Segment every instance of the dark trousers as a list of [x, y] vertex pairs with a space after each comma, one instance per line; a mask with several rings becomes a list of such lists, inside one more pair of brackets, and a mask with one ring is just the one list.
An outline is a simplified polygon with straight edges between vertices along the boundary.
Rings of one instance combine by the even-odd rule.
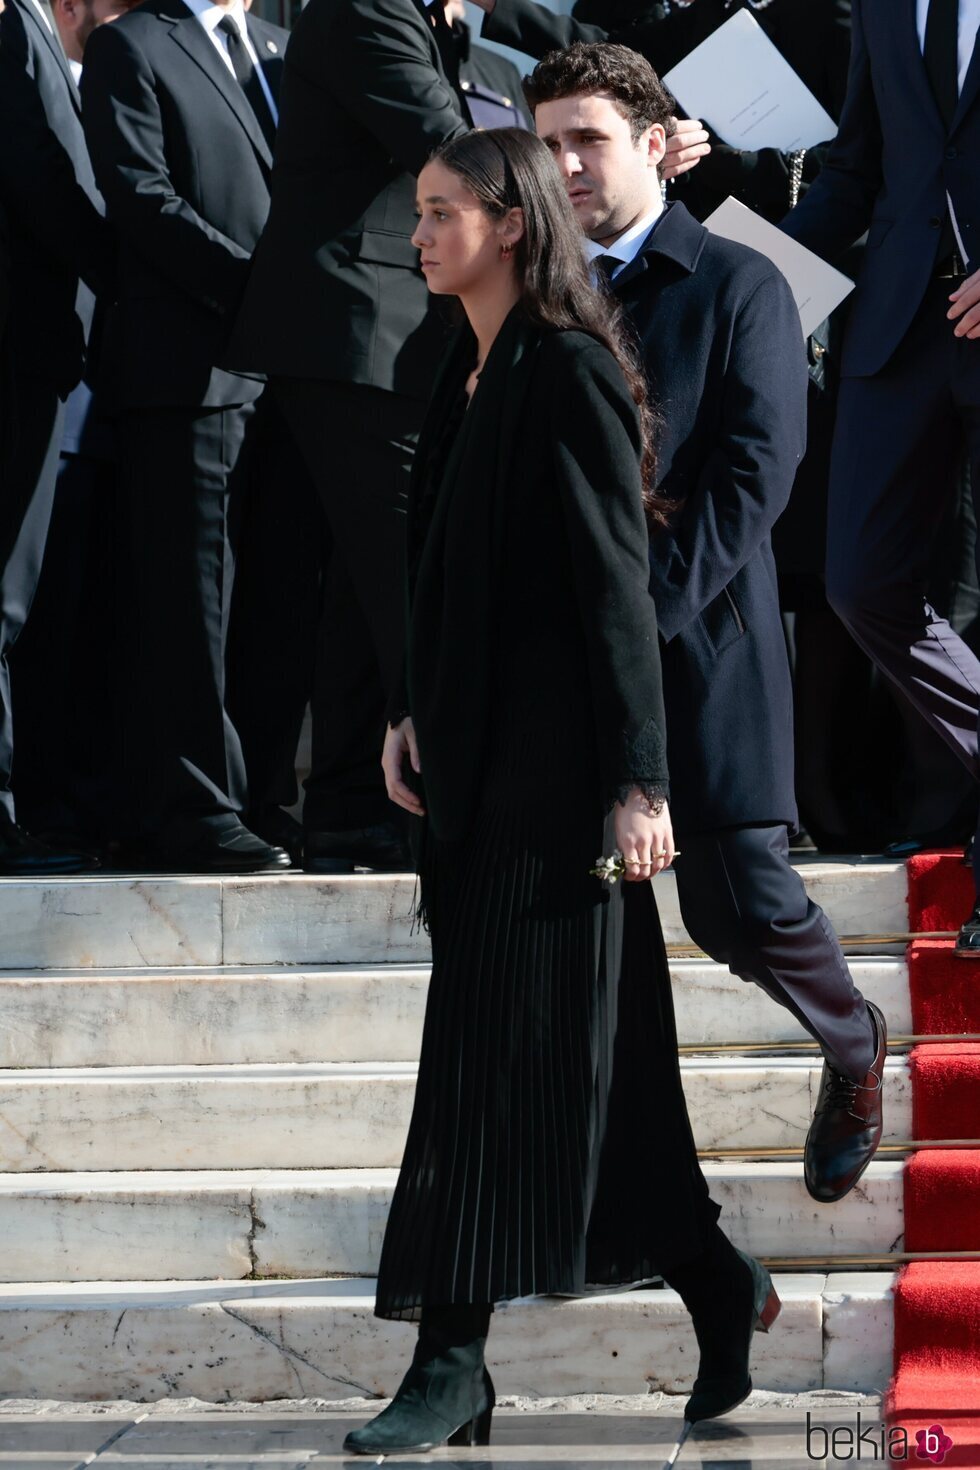
[[126, 772], [134, 777], [139, 832], [177, 843], [191, 842], [200, 826], [224, 826], [235, 821], [246, 802], [246, 774], [240, 741], [226, 709], [225, 652], [232, 596], [237, 519], [251, 469], [257, 403], [213, 409], [170, 408], [130, 410], [119, 421], [120, 481], [130, 533], [128, 602], [132, 612], [133, 717], [127, 731]]
[[115, 462], [83, 454], [62, 454], [42, 571], [29, 620], [11, 659], [18, 737], [16, 790], [18, 813], [29, 831], [107, 840], [120, 830], [118, 773], [121, 768], [119, 674], [122, 667], [116, 579], [124, 558], [119, 536]]
[[874, 1036], [865, 1000], [855, 986], [839, 944], [823, 911], [808, 898], [802, 879], [790, 863], [786, 826], [736, 827], [682, 839], [676, 869], [679, 902], [684, 923], [694, 942], [717, 962], [725, 964], [742, 979], [755, 982], [778, 1003], [786, 1007], [816, 1040], [830, 1065], [856, 1079], [864, 1078], [874, 1058]]
[[313, 692], [320, 639], [325, 566], [329, 540], [320, 500], [300, 452], [285, 426], [272, 393], [261, 399], [256, 442], [238, 534], [233, 601], [227, 653], [227, 707], [242, 743], [249, 795], [246, 824], [254, 817], [258, 826], [273, 808], [293, 806], [297, 798], [296, 755], [305, 713]]
[[64, 406], [54, 385], [25, 377], [18, 380], [15, 403], [4, 402], [3, 448], [0, 457], [0, 811], [14, 819], [13, 771], [14, 763], [14, 739], [10, 655], [29, 614], [39, 580], [55, 494]]
[[[885, 368], [874, 377], [843, 380], [832, 463], [828, 514], [827, 587], [829, 600], [859, 644], [972, 773], [979, 780], [980, 660], [926, 599], [939, 526], [955, 492], [957, 466], [964, 449], [969, 462], [975, 505], [980, 495], [980, 342], [956, 339], [946, 315], [951, 282], [933, 282], [903, 342]], [[980, 863], [973, 871], [980, 894]]]
[[324, 642], [318, 660], [312, 705], [313, 725], [312, 772], [306, 783], [304, 824], [308, 830], [341, 830], [397, 819], [398, 811], [387, 798], [380, 766], [385, 701], [401, 674], [404, 644], [404, 526], [409, 476], [423, 410], [421, 402], [368, 386], [282, 378], [271, 384], [280, 407], [317, 487], [326, 522], [326, 560], [321, 629]]

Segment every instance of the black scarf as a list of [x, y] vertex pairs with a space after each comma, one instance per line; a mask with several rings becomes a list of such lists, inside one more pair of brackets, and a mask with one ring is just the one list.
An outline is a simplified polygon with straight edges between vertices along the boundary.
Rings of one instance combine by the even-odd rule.
[[504, 516], [511, 490], [512, 451], [542, 335], [516, 306], [505, 320], [486, 359], [478, 385], [455, 438], [434, 497], [423, 494], [432, 477], [431, 453], [444, 440], [446, 425], [475, 361], [475, 337], [468, 325], [459, 330], [440, 371], [416, 453], [408, 511], [409, 615], [406, 668], [409, 703], [419, 743], [424, 797], [431, 834], [440, 842], [456, 842], [467, 834], [479, 791], [490, 711], [490, 679], [494, 588], [501, 562]]

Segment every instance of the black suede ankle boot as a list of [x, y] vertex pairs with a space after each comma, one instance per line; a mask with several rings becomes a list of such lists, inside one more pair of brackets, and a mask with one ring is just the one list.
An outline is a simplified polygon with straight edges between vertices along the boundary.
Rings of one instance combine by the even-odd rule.
[[664, 1280], [679, 1293], [690, 1313], [700, 1349], [699, 1372], [685, 1410], [685, 1419], [694, 1422], [723, 1415], [741, 1403], [753, 1389], [748, 1365], [752, 1338], [756, 1329], [768, 1332], [781, 1307], [768, 1272], [758, 1261], [733, 1247], [716, 1223], [705, 1249], [696, 1259], [664, 1272]]
[[453, 1445], [488, 1445], [495, 1398], [493, 1385], [483, 1359], [491, 1311], [489, 1304], [423, 1308], [414, 1359], [390, 1405], [361, 1428], [351, 1432], [344, 1441], [344, 1451], [367, 1455], [425, 1452], [445, 1443]]

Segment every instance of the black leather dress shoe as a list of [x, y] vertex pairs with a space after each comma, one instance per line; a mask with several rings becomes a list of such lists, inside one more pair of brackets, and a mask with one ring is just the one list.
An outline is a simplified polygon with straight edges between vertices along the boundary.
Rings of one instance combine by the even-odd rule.
[[809, 1194], [819, 1202], [830, 1203], [843, 1198], [856, 1184], [873, 1158], [882, 1136], [882, 1087], [887, 1045], [887, 1027], [881, 1012], [872, 1002], [867, 1003], [876, 1031], [876, 1049], [871, 1068], [860, 1083], [833, 1069], [825, 1060], [818, 1100], [805, 1145], [804, 1177]]
[[338, 831], [307, 831], [304, 848], [304, 867], [307, 872], [323, 874], [349, 874], [359, 869], [375, 872], [412, 872], [414, 867], [400, 828], [394, 823], [383, 823], [372, 826]]
[[204, 828], [192, 841], [178, 847], [162, 843], [154, 848], [151, 857], [155, 868], [177, 873], [214, 874], [241, 874], [283, 871], [291, 866], [289, 855], [284, 849], [265, 842], [240, 823], [218, 830]]
[[980, 959], [980, 900], [975, 905], [971, 913], [960, 929], [954, 948], [954, 955], [959, 958]]
[[244, 819], [244, 826], [251, 832], [270, 845], [284, 849], [294, 864], [301, 864], [304, 842], [304, 831], [301, 823], [280, 807], [275, 806], [247, 812]]
[[0, 822], [0, 876], [38, 876], [67, 874], [96, 870], [100, 866], [98, 860], [89, 854], [58, 846], [51, 846], [32, 837], [7, 818]]

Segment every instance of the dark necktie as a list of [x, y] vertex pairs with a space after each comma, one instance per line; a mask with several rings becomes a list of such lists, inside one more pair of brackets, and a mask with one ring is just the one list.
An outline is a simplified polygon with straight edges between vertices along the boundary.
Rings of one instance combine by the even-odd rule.
[[930, 0], [923, 52], [926, 68], [934, 95], [947, 128], [951, 125], [957, 106], [959, 91], [958, 28], [959, 0]]
[[242, 39], [239, 29], [230, 16], [225, 16], [219, 22], [217, 27], [227, 38], [228, 50], [235, 76], [250, 104], [270, 148], [274, 147], [275, 135], [275, 124], [255, 65], [252, 61]]
[[594, 258], [592, 263], [595, 269], [598, 283], [608, 291], [612, 290], [613, 282], [612, 277], [615, 270], [623, 263], [607, 253]]

